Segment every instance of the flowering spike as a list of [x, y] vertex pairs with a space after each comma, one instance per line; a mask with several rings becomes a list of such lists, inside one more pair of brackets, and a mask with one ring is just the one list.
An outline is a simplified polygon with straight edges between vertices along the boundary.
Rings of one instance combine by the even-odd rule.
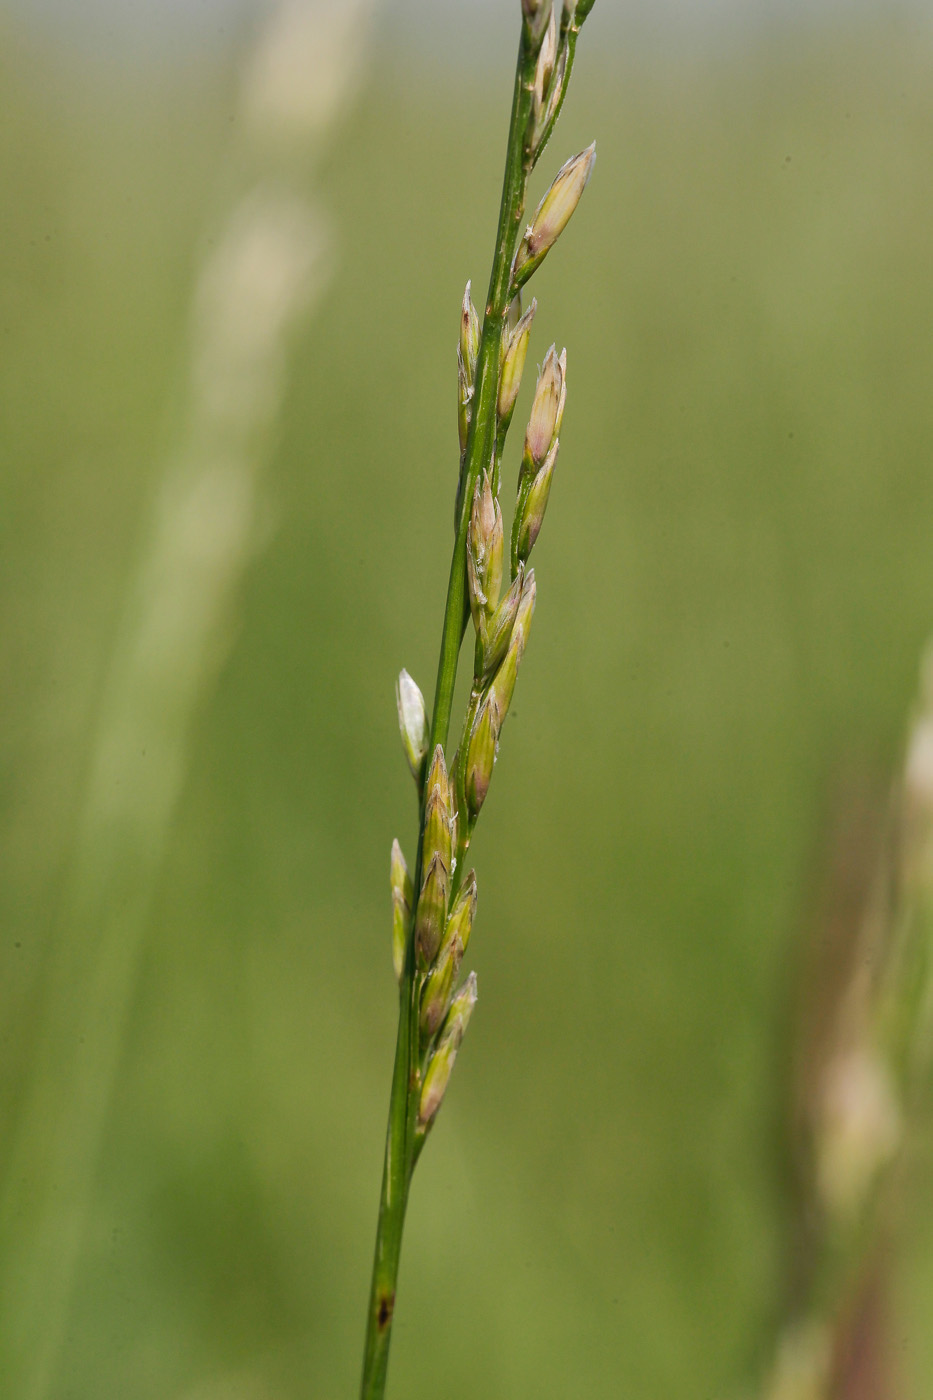
[[536, 580], [534, 570], [529, 568], [525, 575], [525, 582], [522, 594], [522, 598], [513, 628], [513, 634], [510, 645], [520, 645], [523, 654], [526, 647], [536, 603]]
[[427, 978], [422, 996], [420, 1023], [422, 1034], [426, 1040], [432, 1039], [442, 1023], [450, 1005], [453, 991], [459, 971], [464, 951], [461, 943], [456, 939], [443, 943], [435, 967]]
[[415, 942], [419, 966], [423, 972], [432, 966], [437, 955], [447, 915], [450, 876], [439, 855], [435, 854], [428, 865], [419, 899], [415, 927]]
[[566, 362], [566, 351], [558, 358], [553, 344], [549, 349], [539, 375], [525, 438], [522, 467], [522, 476], [534, 474], [542, 465], [550, 450], [560, 425], [566, 396], [565, 380]]
[[458, 346], [458, 430], [461, 454], [465, 451], [469, 426], [472, 414], [473, 387], [467, 375], [467, 370]]
[[531, 326], [538, 305], [534, 298], [530, 305], [514, 327], [503, 339], [497, 407], [497, 415], [503, 428], [508, 428], [520, 387], [527, 351]]
[[429, 731], [424, 701], [421, 691], [407, 671], [403, 669], [399, 675], [396, 687], [397, 708], [403, 747], [412, 774], [420, 787], [429, 740]]
[[562, 425], [567, 393], [567, 350], [564, 346], [558, 361], [561, 373], [561, 388], [553, 436], [556, 437], [559, 433]]
[[461, 309], [460, 334], [460, 358], [465, 370], [468, 383], [472, 388], [475, 377], [475, 369], [480, 343], [480, 327], [477, 313], [471, 299], [471, 282], [467, 281]]
[[504, 659], [493, 680], [489, 693], [489, 704], [494, 713], [497, 733], [501, 733], [501, 728], [507, 715], [514, 692], [518, 668], [524, 652], [524, 645], [513, 629], [513, 637]]
[[475, 871], [471, 869], [466, 876], [460, 891], [453, 904], [443, 939], [444, 947], [456, 940], [459, 944], [463, 953], [468, 947], [477, 905], [477, 887]]
[[520, 562], [527, 561], [540, 531], [548, 501], [551, 483], [559, 449], [559, 439], [555, 438], [548, 456], [533, 481], [526, 497], [518, 530], [517, 554]]
[[533, 52], [542, 43], [550, 20], [552, 8], [552, 0], [521, 0], [527, 35]]
[[459, 824], [459, 815], [457, 807], [458, 797], [458, 767], [460, 759], [459, 747], [452, 761], [449, 772], [450, 800], [450, 829], [452, 852], [456, 853], [458, 846]]
[[511, 703], [517, 676], [517, 671], [525, 651], [536, 599], [536, 583], [533, 570], [529, 570], [526, 575], [520, 603], [505, 657], [490, 686], [487, 702], [494, 715], [494, 724], [497, 740]]
[[392, 843], [390, 866], [390, 877], [393, 899], [397, 898], [410, 909], [413, 902], [413, 887], [411, 877], [399, 842], [396, 838]]
[[557, 63], [556, 71], [552, 79], [546, 105], [540, 113], [536, 102], [536, 118], [532, 143], [534, 148], [536, 160], [543, 148], [543, 141], [545, 134], [552, 125], [560, 102], [567, 76], [568, 48], [565, 43], [561, 48]]
[[[529, 550], [538, 531], [553, 471], [566, 392], [566, 356], [549, 351], [535, 389], [518, 484], [518, 507], [510, 513], [509, 578], [503, 582], [505, 541], [500, 496], [502, 454], [519, 396], [536, 304], [522, 288], [567, 224], [593, 166], [593, 147], [562, 168], [532, 217], [526, 214], [529, 179], [562, 108], [580, 27], [595, 0], [520, 0], [522, 20], [502, 198], [487, 301], [474, 308], [469, 281], [461, 300], [457, 339], [458, 430], [461, 451], [456, 487], [455, 538], [441, 644], [434, 715], [427, 716], [422, 695], [406, 672], [399, 679], [398, 704], [404, 745], [418, 784], [420, 827], [413, 891], [399, 846], [392, 847], [393, 952], [400, 977], [399, 1020], [363, 1369], [363, 1392], [368, 1395], [384, 1387], [398, 1272], [399, 1248], [413, 1170], [442, 1103], [477, 997], [475, 973], [457, 988], [477, 906], [475, 872], [464, 874], [475, 820], [485, 799], [526, 644], [535, 600], [534, 576], [517, 550]], [[447, 761], [443, 749], [451, 731], [467, 599], [477, 641], [465, 723]]]
[[428, 795], [425, 811], [425, 825], [423, 841], [423, 862], [425, 866], [436, 856], [440, 859], [446, 870], [450, 873], [452, 862], [452, 847], [450, 813], [449, 805], [444, 802], [438, 790], [436, 789]]
[[551, 12], [538, 55], [534, 80], [534, 117], [536, 123], [540, 120], [554, 67], [557, 54], [557, 18], [555, 9], [552, 5]]
[[475, 618], [490, 614], [497, 606], [501, 589], [503, 566], [504, 534], [500, 507], [493, 493], [489, 473], [484, 471], [481, 481], [477, 481], [471, 514], [467, 545], [468, 577], [471, 607]]
[[393, 962], [396, 978], [400, 982], [403, 974], [407, 940], [414, 894], [411, 878], [399, 842], [394, 839], [391, 853], [390, 874], [393, 908], [393, 929], [392, 940]]
[[469, 742], [465, 775], [465, 786], [467, 802], [471, 817], [475, 820], [484, 802], [489, 786], [495, 761], [498, 738], [497, 714], [487, 698], [480, 707]]
[[430, 769], [427, 778], [427, 791], [429, 796], [435, 791], [439, 793], [445, 805], [449, 805], [450, 799], [450, 784], [442, 745], [437, 744], [435, 748]]
[[[515, 576], [520, 562], [527, 559], [541, 525], [554, 462], [551, 461], [550, 471], [541, 476], [545, 465], [552, 456], [556, 461], [556, 447], [565, 407], [567, 391], [567, 352], [564, 348], [558, 358], [553, 344], [548, 351], [538, 379], [530, 417], [526, 432], [519, 478], [518, 498], [512, 524], [510, 551], [511, 573]], [[536, 499], [529, 509], [529, 497], [537, 481]]]
[[533, 569], [522, 573], [521, 595], [513, 622], [505, 655], [478, 710], [469, 739], [465, 775], [465, 794], [471, 820], [475, 822], [487, 794], [496, 757], [500, 733], [512, 699], [519, 665], [524, 653], [536, 600], [536, 583]]
[[463, 986], [454, 999], [444, 1026], [443, 1036], [445, 1040], [449, 1037], [461, 1043], [477, 1000], [477, 981], [475, 972], [471, 972]]
[[423, 843], [422, 848], [422, 863], [425, 870], [435, 856], [439, 857], [446, 871], [450, 874], [452, 852], [451, 829], [451, 790], [442, 747], [439, 743], [435, 749], [430, 770], [427, 777]]
[[419, 1125], [423, 1130], [432, 1122], [443, 1100], [454, 1064], [477, 999], [476, 973], [471, 973], [463, 987], [454, 999], [447, 1014], [438, 1047], [431, 1060], [426, 1073], [419, 1108]]
[[506, 652], [521, 598], [524, 580], [524, 567], [520, 563], [515, 577], [505, 597], [487, 623], [481, 625], [477, 635], [477, 646], [474, 670], [477, 679], [485, 681], [498, 666]]
[[537, 208], [516, 252], [512, 270], [512, 287], [517, 290], [525, 283], [539, 265], [568, 223], [591, 175], [596, 156], [595, 141], [581, 153], [564, 164]]

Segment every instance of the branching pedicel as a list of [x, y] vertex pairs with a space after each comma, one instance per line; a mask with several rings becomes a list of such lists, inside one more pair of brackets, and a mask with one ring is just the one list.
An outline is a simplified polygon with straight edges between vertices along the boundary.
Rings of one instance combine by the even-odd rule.
[[[536, 582], [528, 561], [543, 521], [557, 458], [567, 382], [567, 352], [548, 351], [539, 375], [524, 443], [509, 548], [509, 581], [505, 582], [505, 534], [500, 502], [500, 463], [521, 380], [536, 303], [522, 311], [521, 291], [568, 223], [593, 169], [595, 145], [564, 164], [523, 231], [526, 182], [550, 137], [566, 95], [580, 29], [595, 0], [522, 0], [522, 23], [503, 189], [492, 271], [482, 328], [467, 285], [462, 305], [458, 353], [460, 468], [455, 514], [455, 542], [448, 586], [433, 716], [430, 726], [421, 692], [405, 670], [397, 683], [398, 714], [405, 752], [418, 789], [420, 824], [414, 875], [410, 875], [398, 841], [392, 846], [393, 958], [400, 989], [400, 1011], [361, 1391], [362, 1400], [377, 1400], [384, 1392], [403, 1225], [412, 1172], [440, 1108], [477, 996], [475, 973], [456, 988], [478, 900], [475, 872], [463, 873], [470, 841], [487, 792], [535, 608]], [[449, 769], [445, 757], [458, 659], [469, 618], [476, 632], [472, 688], [461, 739]]]

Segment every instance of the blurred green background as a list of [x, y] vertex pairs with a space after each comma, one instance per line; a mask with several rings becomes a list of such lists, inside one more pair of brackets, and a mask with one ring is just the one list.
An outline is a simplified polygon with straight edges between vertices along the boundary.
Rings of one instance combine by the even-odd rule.
[[[393, 679], [404, 664], [431, 694], [443, 605], [456, 460], [454, 344], [464, 278], [487, 279], [509, 100], [508, 54], [449, 45], [420, 44], [383, 9], [357, 91], [307, 157], [251, 136], [240, 97], [254, 26], [218, 26], [216, 41], [124, 53], [0, 11], [0, 411], [3, 704], [0, 864], [0, 1174], [3, 1180], [0, 1394], [18, 1400], [286, 1400], [356, 1393], [395, 1028], [387, 870], [393, 835], [413, 854], [416, 809], [395, 726]], [[395, 1397], [568, 1396], [709, 1400], [739, 1395], [772, 1353], [789, 1252], [785, 1133], [788, 1042], [802, 922], [836, 775], [854, 765], [883, 773], [897, 762], [922, 644], [933, 630], [933, 31], [907, 12], [866, 10], [689, 45], [641, 43], [595, 8], [547, 170], [597, 136], [600, 160], [576, 220], [538, 277], [532, 358], [566, 343], [570, 388], [559, 472], [536, 558], [540, 606], [492, 790], [474, 846], [481, 900], [471, 955], [481, 999], [448, 1099], [413, 1188], [389, 1380]], [[231, 210], [267, 167], [327, 222], [318, 292], [274, 349], [279, 397], [239, 447], [258, 462], [249, 533], [172, 723], [184, 766], [160, 797], [141, 744], [110, 826], [87, 815], [96, 760], [121, 684], [157, 732], [161, 713], [124, 675], [138, 578], [165, 468], [192, 444], [192, 298]], [[918, 1127], [900, 1190], [894, 1333], [905, 1396], [933, 1394], [933, 1135]]]

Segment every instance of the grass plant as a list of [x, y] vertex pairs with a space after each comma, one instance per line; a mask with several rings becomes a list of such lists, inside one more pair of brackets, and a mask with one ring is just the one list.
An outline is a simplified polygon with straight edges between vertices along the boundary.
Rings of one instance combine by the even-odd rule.
[[870, 803], [867, 816], [847, 792], [845, 827], [837, 840], [826, 907], [809, 954], [795, 1090], [796, 1257], [791, 1303], [764, 1394], [767, 1400], [885, 1400], [900, 1392], [890, 1346], [887, 1288], [895, 1181], [921, 1114], [933, 1032], [933, 652], [928, 649], [921, 670], [920, 694], [909, 725], [902, 767], [893, 785], [886, 816], [883, 803]]
[[[478, 994], [475, 973], [456, 986], [478, 902], [475, 871], [464, 873], [471, 837], [486, 797], [535, 608], [537, 583], [528, 561], [542, 524], [555, 468], [567, 386], [567, 352], [549, 348], [540, 371], [524, 442], [508, 555], [509, 579], [505, 588], [505, 540], [500, 498], [502, 457], [526, 358], [536, 302], [523, 309], [522, 290], [556, 242], [576, 208], [594, 166], [595, 143], [563, 164], [525, 228], [526, 184], [552, 133], [567, 93], [579, 31], [595, 0], [524, 0], [500, 212], [484, 317], [480, 323], [468, 281], [462, 302], [457, 356], [460, 459], [455, 511], [455, 538], [449, 577], [432, 717], [429, 723], [422, 692], [404, 669], [398, 679], [397, 702], [403, 746], [418, 791], [419, 826], [413, 877], [396, 840], [392, 847], [393, 959], [399, 984], [399, 1018], [361, 1386], [361, 1400], [379, 1400], [385, 1389], [403, 1230], [412, 1175], [444, 1097]], [[446, 757], [459, 655], [471, 616], [475, 633], [472, 686], [459, 744], [449, 765]]]

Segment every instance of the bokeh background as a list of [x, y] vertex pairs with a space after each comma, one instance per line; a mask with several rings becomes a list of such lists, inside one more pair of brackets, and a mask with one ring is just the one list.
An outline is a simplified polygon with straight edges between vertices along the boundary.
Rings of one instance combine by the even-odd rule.
[[[11, 1400], [334, 1400], [357, 1388], [395, 1026], [387, 871], [393, 835], [413, 854], [416, 804], [396, 733], [393, 680], [404, 664], [431, 694], [441, 621], [456, 467], [455, 332], [464, 279], [485, 286], [499, 190], [518, 4], [246, 4], [5, 3], [0, 12], [0, 362], [2, 753], [0, 868], [0, 1391]], [[923, 5], [600, 4], [585, 28], [566, 112], [536, 179], [596, 136], [600, 160], [575, 221], [539, 275], [531, 360], [566, 343], [570, 386], [559, 473], [536, 556], [540, 606], [475, 850], [481, 900], [471, 953], [481, 997], [448, 1099], [412, 1190], [390, 1377], [395, 1396], [705, 1399], [752, 1395], [784, 1318], [791, 1237], [786, 1128], [790, 1045], [804, 930], [834, 797], [852, 772], [880, 786], [898, 761], [922, 647], [933, 628], [933, 27]], [[915, 1125], [899, 1185], [889, 1294], [899, 1394], [933, 1394], [933, 1144], [927, 1112]]]

